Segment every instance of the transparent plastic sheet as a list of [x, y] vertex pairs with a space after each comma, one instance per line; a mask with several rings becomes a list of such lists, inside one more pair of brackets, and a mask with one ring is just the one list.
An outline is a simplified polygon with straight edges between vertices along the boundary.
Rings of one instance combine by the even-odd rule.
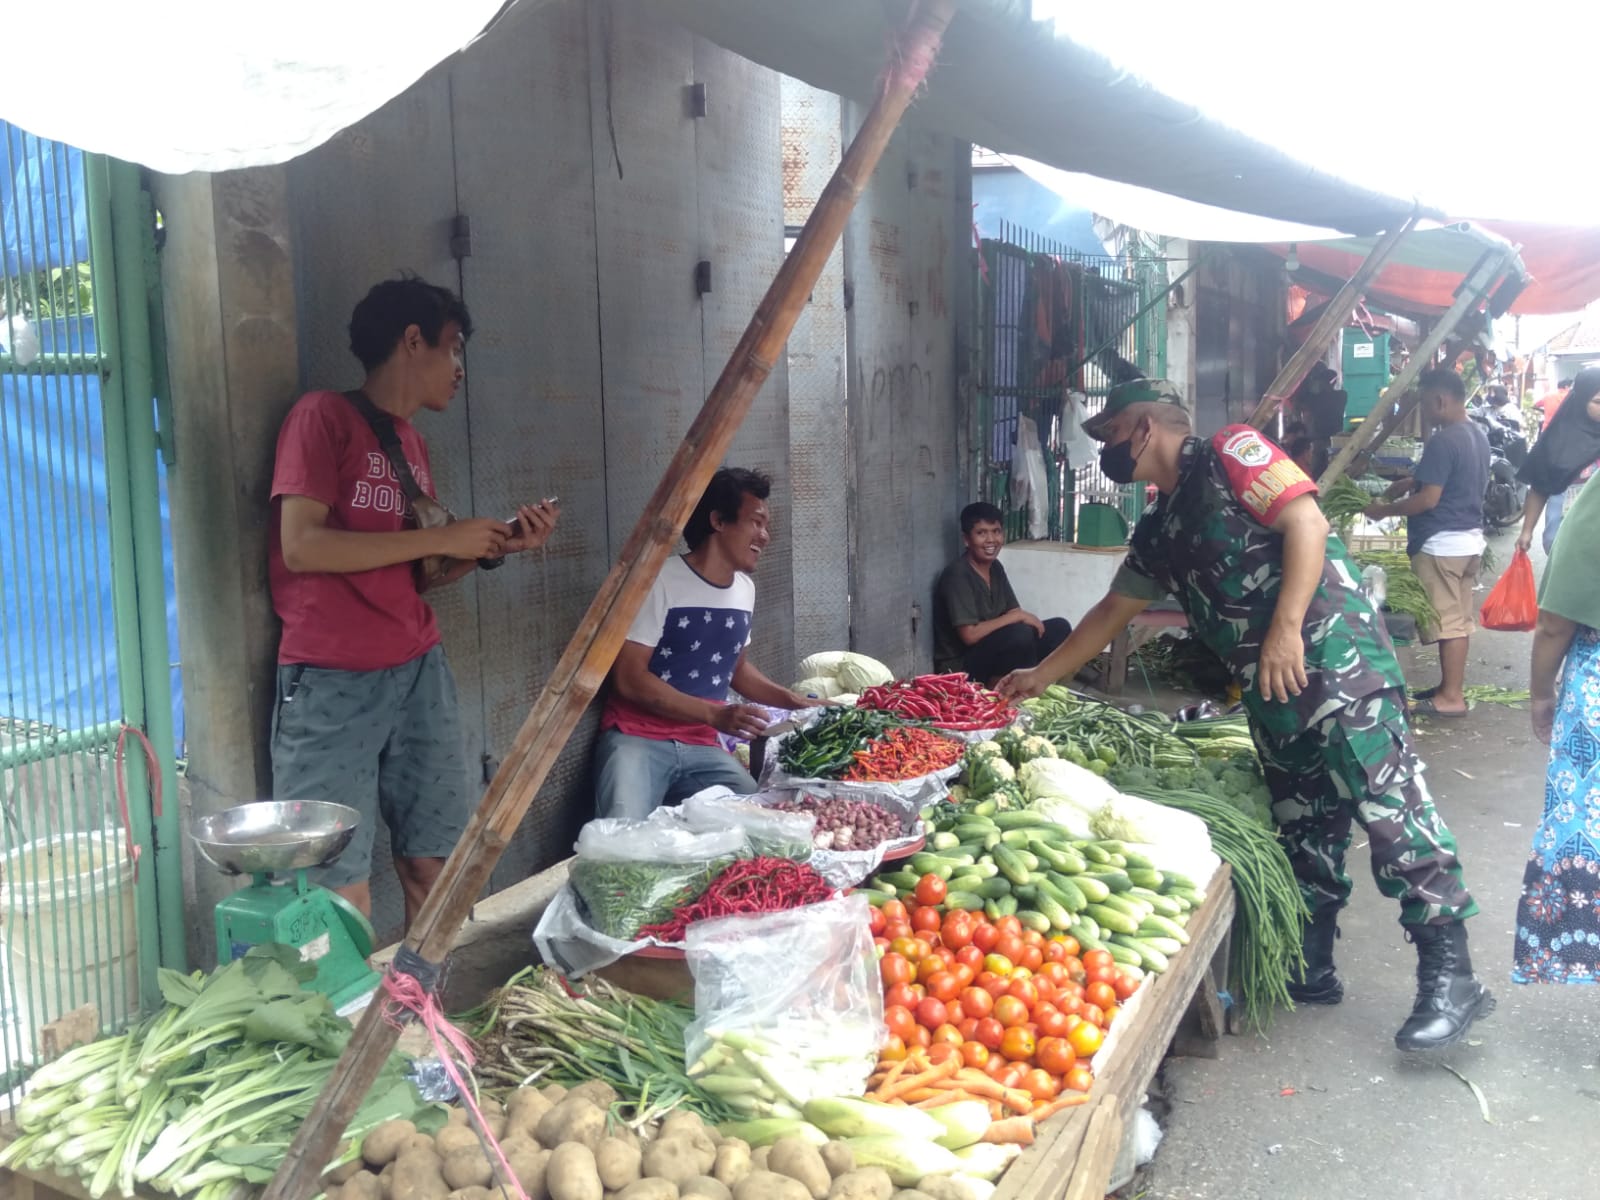
[[726, 866], [749, 853], [749, 845], [742, 828], [702, 833], [690, 829], [678, 812], [666, 808], [643, 821], [596, 819], [582, 827], [575, 849], [577, 856], [569, 870], [569, 879], [590, 928], [606, 937], [631, 941], [641, 927], [669, 919], [677, 908], [697, 900]]
[[819, 1097], [861, 1095], [884, 1036], [882, 995], [865, 897], [852, 896], [778, 913], [732, 917], [698, 923], [688, 931], [687, 961], [695, 982], [695, 1019], [685, 1032], [686, 1064], [698, 1073], [756, 1074], [779, 1085], [794, 1106]]
[[572, 980], [607, 966], [645, 946], [668, 945], [650, 938], [632, 941], [606, 936], [588, 924], [571, 884], [560, 890], [542, 914], [532, 936], [540, 960]]
[[816, 821], [811, 814], [772, 811], [750, 797], [739, 795], [724, 787], [716, 786], [690, 796], [682, 804], [683, 819], [691, 830], [704, 833], [733, 829], [742, 830], [755, 856], [784, 858], [799, 862], [809, 862], [813, 856]]
[[[914, 810], [918, 811], [948, 796], [950, 783], [961, 773], [962, 765], [960, 761], [941, 771], [901, 781], [860, 783], [832, 780], [798, 778], [785, 773], [779, 765], [782, 745], [794, 730], [786, 730], [773, 738], [766, 752], [760, 782], [763, 792], [783, 789], [802, 790], [813, 793], [825, 792], [832, 796], [876, 802], [878, 797], [891, 794], [914, 806]], [[808, 722], [797, 723], [797, 728], [804, 728]], [[948, 737], [959, 738], [958, 734], [946, 733]]]

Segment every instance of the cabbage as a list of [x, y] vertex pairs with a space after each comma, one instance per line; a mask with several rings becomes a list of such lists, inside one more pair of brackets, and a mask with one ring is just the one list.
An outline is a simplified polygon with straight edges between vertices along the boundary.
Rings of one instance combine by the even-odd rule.
[[1047, 799], [1062, 799], [1070, 802], [1090, 815], [1118, 796], [1116, 789], [1092, 772], [1061, 758], [1037, 758], [1023, 765], [1018, 776], [1026, 798], [1037, 806], [1039, 801]]
[[967, 782], [971, 796], [978, 799], [984, 798], [1004, 784], [1016, 780], [1016, 774], [1010, 763], [1001, 757], [987, 756], [974, 759], [969, 765]]
[[1091, 828], [1096, 836], [1103, 839], [1152, 845], [1209, 846], [1209, 831], [1204, 821], [1193, 814], [1137, 797], [1114, 794], [1091, 817]]
[[839, 666], [849, 652], [845, 651], [828, 651], [814, 654], [804, 659], [799, 666], [799, 672], [802, 677], [835, 676]]
[[829, 676], [820, 675], [804, 679], [793, 685], [790, 689], [799, 695], [824, 700], [831, 699], [841, 691], [837, 681]]
[[882, 686], [892, 682], [894, 676], [887, 666], [869, 657], [846, 651], [832, 673], [845, 692], [860, 693], [868, 688]]

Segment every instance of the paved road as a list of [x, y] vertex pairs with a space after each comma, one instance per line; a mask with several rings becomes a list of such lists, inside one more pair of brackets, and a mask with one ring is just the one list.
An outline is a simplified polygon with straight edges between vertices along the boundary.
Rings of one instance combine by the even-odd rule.
[[[1526, 712], [1482, 704], [1463, 721], [1418, 723], [1420, 742], [1438, 804], [1459, 839], [1467, 879], [1483, 910], [1469, 925], [1475, 968], [1500, 999], [1498, 1010], [1440, 1059], [1482, 1088], [1493, 1122], [1485, 1123], [1471, 1089], [1439, 1065], [1402, 1056], [1391, 1041], [1414, 996], [1415, 951], [1403, 939], [1394, 905], [1376, 894], [1360, 834], [1349, 866], [1357, 891], [1345, 917], [1337, 958], [1348, 992], [1342, 1006], [1282, 1014], [1267, 1035], [1228, 1038], [1219, 1061], [1171, 1060], [1164, 1076], [1170, 1113], [1158, 1158], [1125, 1193], [1153, 1200], [1302, 1200], [1387, 1194], [1552, 1200], [1596, 1193], [1590, 1158], [1600, 1126], [1600, 990], [1582, 987], [1517, 987], [1508, 980], [1513, 924], [1521, 877], [1540, 810], [1546, 749], [1532, 739]], [[1529, 634], [1476, 635], [1469, 682], [1525, 688]], [[1435, 682], [1431, 654], [1407, 652], [1410, 677], [1419, 684]], [[1510, 546], [1496, 548], [1503, 564]]]

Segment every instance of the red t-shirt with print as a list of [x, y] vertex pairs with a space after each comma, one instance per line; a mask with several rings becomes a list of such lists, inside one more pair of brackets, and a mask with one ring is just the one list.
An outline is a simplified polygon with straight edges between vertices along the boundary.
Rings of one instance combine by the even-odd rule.
[[1264, 526], [1270, 526], [1289, 502], [1300, 495], [1317, 493], [1317, 486], [1284, 450], [1247, 425], [1234, 425], [1223, 428], [1212, 437], [1212, 446], [1222, 464], [1231, 490], [1243, 506]]
[[[377, 440], [363, 417], [342, 393], [320, 390], [303, 396], [291, 410], [280, 431], [277, 445], [269, 535], [269, 576], [274, 607], [283, 625], [278, 662], [354, 671], [386, 669], [414, 660], [440, 641], [434, 614], [417, 589], [413, 564], [405, 563], [357, 573], [297, 573], [287, 570], [281, 549], [281, 497], [303, 496], [328, 506], [327, 528], [359, 532], [396, 532], [410, 527], [405, 497]], [[394, 426], [419, 487], [434, 496], [426, 445], [413, 424], [395, 417]]]

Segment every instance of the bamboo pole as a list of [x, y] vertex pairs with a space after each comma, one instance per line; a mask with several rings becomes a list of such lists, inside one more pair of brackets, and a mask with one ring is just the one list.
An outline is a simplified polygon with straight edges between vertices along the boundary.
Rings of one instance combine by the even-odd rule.
[[1422, 372], [1432, 365], [1439, 349], [1467, 314], [1485, 297], [1493, 293], [1521, 249], [1513, 245], [1498, 255], [1486, 254], [1464, 280], [1450, 308], [1443, 315], [1380, 398], [1379, 409], [1394, 405], [1382, 420], [1366, 419], [1318, 480], [1319, 489], [1325, 491], [1342, 476], [1359, 455], [1381, 444], [1410, 414], [1420, 402], [1421, 394], [1412, 387]]
[[1358, 270], [1344, 285], [1324, 309], [1306, 338], [1280, 370], [1247, 423], [1262, 430], [1302, 381], [1315, 361], [1320, 358], [1336, 333], [1349, 318], [1359, 300], [1363, 290], [1392, 255], [1405, 234], [1413, 228], [1418, 218], [1416, 210], [1397, 227], [1386, 233], [1374, 246]]
[[[891, 52], [879, 94], [762, 301], [523, 726], [406, 939], [405, 947], [429, 963], [443, 963], [458, 931], [556, 759], [609, 670], [636, 613], [779, 355], [855, 205], [909, 104], [932, 66], [954, 10], [954, 0], [928, 0], [915, 5]], [[367, 1007], [333, 1073], [263, 1194], [263, 1200], [305, 1200], [322, 1190], [321, 1172], [399, 1037], [380, 996]]]

